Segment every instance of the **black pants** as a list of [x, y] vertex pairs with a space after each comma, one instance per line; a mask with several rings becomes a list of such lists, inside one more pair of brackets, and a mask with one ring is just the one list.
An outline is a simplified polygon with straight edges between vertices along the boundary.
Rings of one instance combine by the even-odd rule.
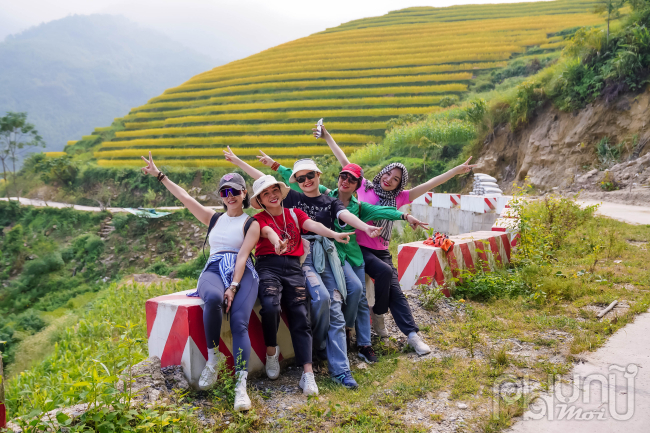
[[407, 300], [403, 293], [399, 283], [397, 271], [393, 266], [392, 257], [388, 250], [376, 250], [360, 246], [365, 263], [365, 271], [370, 277], [374, 279], [375, 291], [375, 303], [372, 308], [374, 313], [379, 315], [384, 314], [390, 309], [392, 315], [398, 328], [406, 335], [420, 331], [415, 322]]
[[299, 257], [289, 256], [265, 255], [257, 257], [256, 269], [260, 278], [258, 295], [261, 303], [261, 308], [260, 312], [265, 343], [267, 347], [277, 346], [277, 335], [281, 318], [281, 309], [286, 312], [297, 365], [312, 364], [312, 337], [310, 321], [308, 314], [309, 305], [304, 275], [300, 266]]

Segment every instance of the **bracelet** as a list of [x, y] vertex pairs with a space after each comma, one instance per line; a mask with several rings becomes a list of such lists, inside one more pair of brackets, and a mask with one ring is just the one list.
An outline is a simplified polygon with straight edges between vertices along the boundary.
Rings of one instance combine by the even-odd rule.
[[407, 213], [403, 213], [402, 215], [402, 219], [405, 221], [408, 221], [408, 216], [409, 216], [411, 215]]
[[280, 163], [276, 162], [274, 162], [271, 167], [271, 168], [273, 171], [277, 171], [280, 165]]
[[160, 182], [162, 182], [166, 176], [163, 172], [159, 172], [159, 174], [157, 176], [157, 180]]

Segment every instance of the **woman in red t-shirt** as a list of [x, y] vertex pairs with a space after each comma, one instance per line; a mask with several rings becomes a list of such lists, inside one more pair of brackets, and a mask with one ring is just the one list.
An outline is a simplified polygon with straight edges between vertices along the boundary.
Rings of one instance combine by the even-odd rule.
[[258, 295], [262, 306], [260, 313], [265, 343], [267, 347], [266, 364], [266, 374], [271, 379], [278, 379], [280, 372], [279, 357], [280, 349], [277, 343], [277, 333], [280, 322], [281, 302], [287, 315], [290, 332], [297, 364], [303, 366], [303, 373], [299, 383], [305, 395], [319, 395], [312, 368], [312, 337], [309, 317], [305, 279], [301, 266], [301, 256], [306, 255], [301, 237], [301, 231], [310, 232], [344, 243], [349, 242], [349, 236], [344, 233], [337, 233], [312, 220], [300, 209], [284, 209], [282, 202], [290, 190], [284, 183], [277, 181], [272, 175], [265, 175], [256, 180], [253, 185], [254, 193], [251, 198], [252, 207], [264, 210], [254, 217], [260, 225], [260, 237], [256, 247], [256, 270], [260, 278]]

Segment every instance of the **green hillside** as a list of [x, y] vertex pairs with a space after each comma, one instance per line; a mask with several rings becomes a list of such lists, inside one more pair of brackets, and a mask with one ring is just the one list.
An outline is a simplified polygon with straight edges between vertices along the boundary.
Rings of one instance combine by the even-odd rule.
[[526, 53], [542, 54], [559, 50], [565, 43], [564, 35], [577, 26], [601, 24], [602, 18], [592, 13], [594, 2], [581, 0], [563, 0], [550, 2], [462, 6], [447, 8], [410, 8], [377, 17], [353, 21], [332, 29], [284, 44], [200, 74], [133, 109], [123, 119], [126, 128], [101, 145], [95, 155], [99, 166], [114, 167], [138, 165], [140, 155], [152, 149], [160, 165], [217, 167], [229, 164], [220, 157], [222, 148], [228, 145], [240, 148], [238, 154], [255, 162], [256, 149], [261, 148], [281, 162], [290, 163], [297, 157], [329, 154], [328, 146], [316, 145], [310, 133], [313, 122], [323, 117], [341, 145], [351, 151], [368, 143], [382, 141], [389, 119], [400, 116], [428, 114], [455, 103], [466, 93], [481, 74], [506, 66], [509, 60]]

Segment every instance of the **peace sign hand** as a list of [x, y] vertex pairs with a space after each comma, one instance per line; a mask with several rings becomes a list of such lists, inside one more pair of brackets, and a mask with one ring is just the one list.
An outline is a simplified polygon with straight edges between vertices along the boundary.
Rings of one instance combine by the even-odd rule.
[[281, 255], [283, 254], [287, 251], [288, 245], [288, 239], [283, 239], [285, 240], [281, 240], [273, 247], [275, 247], [275, 251], [277, 255]]
[[272, 158], [265, 154], [263, 151], [259, 150], [258, 151], [263, 155], [261, 156], [256, 156], [261, 163], [269, 167], [272, 167], [275, 162]]
[[151, 175], [155, 177], [160, 173], [153, 161], [151, 151], [149, 151], [149, 157], [148, 161], [144, 156], [141, 156], [142, 159], [147, 165], [148, 166], [140, 168], [145, 175]]
[[224, 155], [225, 159], [229, 162], [234, 163], [239, 160], [239, 159], [230, 148], [231, 147], [227, 146], [227, 150], [223, 150]]
[[472, 158], [472, 156], [470, 156], [466, 162], [458, 166], [453, 169], [455, 174], [461, 174], [469, 172], [473, 169], [472, 168], [476, 167], [478, 165], [469, 165], [469, 163]]

